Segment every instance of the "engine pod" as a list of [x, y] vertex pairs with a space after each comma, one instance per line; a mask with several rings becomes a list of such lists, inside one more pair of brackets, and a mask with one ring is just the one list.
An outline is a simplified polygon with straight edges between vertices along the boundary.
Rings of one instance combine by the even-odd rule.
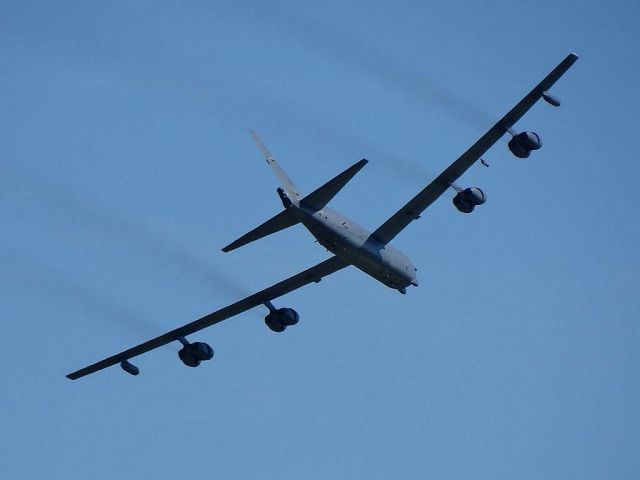
[[294, 309], [290, 308], [279, 308], [278, 311], [280, 321], [284, 324], [288, 326], [292, 326], [297, 324], [299, 320], [299, 315]]
[[203, 342], [194, 342], [188, 346], [190, 354], [194, 357], [201, 361], [206, 361], [212, 359], [214, 355], [214, 351], [212, 347], [208, 344]]
[[179, 350], [178, 355], [181, 361], [187, 366], [194, 368], [200, 365], [201, 361], [193, 355], [193, 351], [186, 347]]
[[514, 135], [508, 143], [509, 150], [518, 158], [528, 158], [532, 150], [539, 150], [542, 146], [542, 142], [540, 136], [534, 132], [521, 132], [520, 134]]
[[126, 372], [130, 374], [135, 376], [139, 374], [139, 368], [129, 362], [130, 361], [125, 360], [120, 363], [121, 368]]
[[476, 206], [484, 204], [486, 201], [486, 196], [482, 190], [476, 186], [472, 188], [467, 188], [457, 193], [453, 200], [454, 204], [459, 211], [463, 213], [471, 213]]
[[542, 92], [542, 97], [546, 102], [555, 107], [559, 107], [561, 104], [560, 99], [554, 95], [549, 92]]

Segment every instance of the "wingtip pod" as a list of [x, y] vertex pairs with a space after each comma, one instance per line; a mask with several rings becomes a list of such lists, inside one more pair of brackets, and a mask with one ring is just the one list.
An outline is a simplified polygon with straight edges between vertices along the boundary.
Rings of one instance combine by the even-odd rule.
[[561, 104], [561, 102], [559, 98], [551, 93], [547, 91], [546, 91], [542, 93], [542, 98], [549, 104], [555, 107], [559, 107]]
[[548, 90], [554, 85], [557, 80], [563, 76], [566, 72], [575, 62], [579, 58], [577, 54], [573, 53], [569, 53], [565, 58], [539, 85], [536, 90], [543, 100], [554, 107], [559, 107], [561, 103], [560, 99]]
[[132, 364], [127, 360], [123, 360], [120, 364], [120, 365], [123, 370], [131, 375], [136, 376], [140, 374], [139, 368]]

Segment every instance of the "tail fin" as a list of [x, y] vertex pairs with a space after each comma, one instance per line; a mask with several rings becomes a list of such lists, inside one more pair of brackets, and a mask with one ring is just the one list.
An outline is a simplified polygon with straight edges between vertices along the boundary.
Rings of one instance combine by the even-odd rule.
[[288, 209], [281, 212], [241, 237], [222, 249], [223, 252], [228, 252], [261, 238], [299, 223], [299, 221], [290, 209]]
[[249, 132], [257, 145], [265, 157], [266, 161], [271, 167], [278, 178], [282, 186], [289, 198], [297, 202], [303, 197], [298, 188], [283, 170], [258, 136], [253, 130], [249, 129]]
[[286, 209], [231, 243], [222, 249], [223, 252], [229, 252], [249, 243], [294, 225], [301, 222], [292, 209], [292, 203], [314, 210], [321, 210], [368, 161], [363, 159], [341, 173], [307, 196], [303, 197], [299, 190], [278, 164], [254, 131], [248, 130], [282, 184], [277, 190]]

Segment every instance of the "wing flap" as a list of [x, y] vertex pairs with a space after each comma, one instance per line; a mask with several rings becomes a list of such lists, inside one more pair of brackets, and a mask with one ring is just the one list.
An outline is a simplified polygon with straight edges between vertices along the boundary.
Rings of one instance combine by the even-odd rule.
[[74, 380], [114, 365], [175, 341], [180, 337], [186, 336], [237, 315], [263, 303], [277, 298], [312, 282], [318, 282], [323, 278], [349, 265], [348, 263], [335, 256], [274, 285], [199, 319], [164, 334], [67, 375], [69, 379]]

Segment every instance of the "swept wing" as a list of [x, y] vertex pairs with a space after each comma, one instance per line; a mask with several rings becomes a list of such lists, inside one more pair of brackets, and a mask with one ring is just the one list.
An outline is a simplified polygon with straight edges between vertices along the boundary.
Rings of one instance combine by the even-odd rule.
[[215, 324], [244, 312], [254, 307], [279, 297], [310, 283], [319, 282], [322, 278], [346, 267], [348, 263], [334, 256], [302, 272], [228, 306], [185, 325], [124, 351], [69, 374], [67, 378], [74, 380], [130, 359], [154, 349], [160, 347]]
[[555, 83], [573, 64], [579, 57], [571, 53], [556, 67], [515, 106], [475, 143], [434, 180], [376, 230], [373, 235], [384, 243], [388, 243], [414, 220], [419, 218], [420, 214], [438, 198], [469, 168], [511, 128]]

